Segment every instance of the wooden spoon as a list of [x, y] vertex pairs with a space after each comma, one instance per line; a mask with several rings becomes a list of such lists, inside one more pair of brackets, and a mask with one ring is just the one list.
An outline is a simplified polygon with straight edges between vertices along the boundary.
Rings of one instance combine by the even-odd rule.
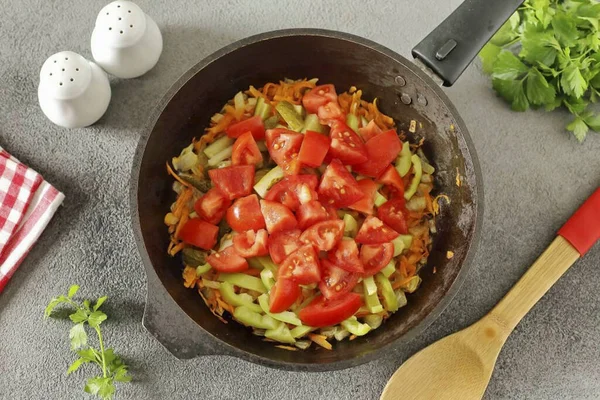
[[501, 301], [483, 318], [469, 327], [436, 342], [415, 354], [396, 371], [387, 384], [379, 400], [441, 399], [456, 400], [481, 399], [489, 383], [497, 357], [506, 340], [515, 327], [527, 313], [579, 257], [583, 256], [600, 236], [600, 189], [597, 189], [559, 231], [557, 237]]

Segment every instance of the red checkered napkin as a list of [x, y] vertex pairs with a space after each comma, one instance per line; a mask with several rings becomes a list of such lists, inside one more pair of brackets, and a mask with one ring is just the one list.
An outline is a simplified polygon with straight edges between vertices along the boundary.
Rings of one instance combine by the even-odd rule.
[[65, 196], [49, 184], [38, 173], [21, 163], [0, 147], [0, 293], [4, 289], [5, 285], [39, 237], [63, 200]]

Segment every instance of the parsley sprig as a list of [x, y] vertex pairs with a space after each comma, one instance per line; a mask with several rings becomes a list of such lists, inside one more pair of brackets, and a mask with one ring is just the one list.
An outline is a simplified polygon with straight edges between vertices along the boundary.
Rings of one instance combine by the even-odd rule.
[[592, 112], [590, 105], [600, 100], [600, 3], [593, 0], [527, 0], [523, 5], [496, 34], [480, 53], [484, 71], [492, 76], [493, 86], [500, 96], [510, 103], [514, 111], [524, 111], [531, 107], [536, 108], [543, 107], [549, 112], [563, 105], [575, 116], [566, 127], [580, 142], [584, 140], [589, 130], [600, 132], [600, 114]]
[[[106, 314], [99, 309], [107, 299], [106, 295], [97, 299], [93, 306], [89, 300], [85, 300], [80, 304], [74, 301], [73, 298], [80, 288], [76, 284], [69, 288], [67, 295], [61, 295], [51, 300], [45, 310], [45, 317], [54, 316], [53, 311], [58, 305], [65, 305], [70, 313], [69, 317], [74, 324], [69, 333], [71, 348], [79, 356], [67, 370], [67, 375], [78, 370], [80, 366], [87, 363], [96, 364], [101, 370], [101, 374], [88, 379], [84, 388], [85, 392], [95, 395], [105, 400], [111, 400], [115, 392], [115, 382], [128, 382], [132, 379], [128, 372], [128, 367], [124, 364], [119, 356], [115, 354], [112, 348], [105, 348], [100, 326], [107, 318]], [[88, 336], [85, 328], [86, 324], [96, 332], [99, 349], [90, 346], [88, 342]]]

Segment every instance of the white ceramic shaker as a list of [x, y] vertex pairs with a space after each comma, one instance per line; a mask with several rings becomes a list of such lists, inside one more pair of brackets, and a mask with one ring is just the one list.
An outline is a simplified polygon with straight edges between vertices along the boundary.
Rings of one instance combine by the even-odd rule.
[[99, 66], [76, 53], [69, 51], [63, 51], [53, 55], [45, 61], [40, 72], [40, 80], [38, 88], [38, 99], [43, 112], [52, 122], [60, 126], [71, 128], [85, 127], [94, 123], [105, 113], [111, 98], [111, 88], [106, 74]]
[[106, 5], [100, 12], [96, 20], [96, 24], [92, 34], [91, 43], [91, 48], [94, 59], [105, 71], [120, 78], [132, 78], [140, 76], [152, 69], [159, 59], [163, 45], [161, 33], [156, 23], [138, 6], [132, 2], [119, 0]]

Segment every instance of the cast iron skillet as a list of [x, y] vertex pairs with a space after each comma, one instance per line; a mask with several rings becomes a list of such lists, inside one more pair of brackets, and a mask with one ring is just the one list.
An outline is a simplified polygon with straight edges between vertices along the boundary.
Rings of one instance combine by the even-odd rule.
[[[345, 33], [313, 29], [296, 29], [271, 32], [251, 37], [227, 46], [197, 64], [178, 80], [164, 97], [150, 119], [147, 134], [141, 139], [134, 162], [131, 189], [131, 205], [134, 234], [147, 273], [148, 292], [143, 324], [176, 358], [189, 358], [204, 355], [229, 355], [272, 367], [296, 370], [319, 371], [347, 368], [367, 362], [396, 349], [423, 331], [446, 307], [464, 279], [478, 242], [483, 213], [482, 179], [475, 151], [463, 120], [433, 78], [439, 76], [447, 87], [454, 82], [489, 38], [515, 10], [522, 0], [468, 0], [413, 50], [413, 55], [428, 67], [429, 75], [398, 54], [373, 42]], [[225, 325], [212, 315], [196, 291], [183, 288], [181, 275], [182, 265], [180, 258], [171, 258], [165, 253], [169, 240], [163, 218], [174, 198], [172, 179], [165, 173], [165, 164], [195, 137], [201, 135], [212, 114], [236, 93], [251, 85], [258, 86], [285, 78], [318, 77], [322, 83], [333, 83], [341, 92], [353, 85], [363, 90], [365, 99], [378, 98], [381, 109], [399, 122], [399, 130], [406, 130], [412, 118], [422, 123], [411, 140], [426, 139], [424, 150], [436, 168], [435, 192], [446, 194], [450, 200], [437, 219], [437, 232], [428, 264], [420, 272], [424, 282], [418, 291], [409, 296], [408, 305], [395, 314], [380, 328], [357, 340], [336, 343], [333, 351], [325, 351], [315, 346], [306, 351], [291, 352], [277, 348], [253, 335], [244, 327], [232, 321]], [[455, 253], [451, 260], [446, 257], [447, 249]]]

